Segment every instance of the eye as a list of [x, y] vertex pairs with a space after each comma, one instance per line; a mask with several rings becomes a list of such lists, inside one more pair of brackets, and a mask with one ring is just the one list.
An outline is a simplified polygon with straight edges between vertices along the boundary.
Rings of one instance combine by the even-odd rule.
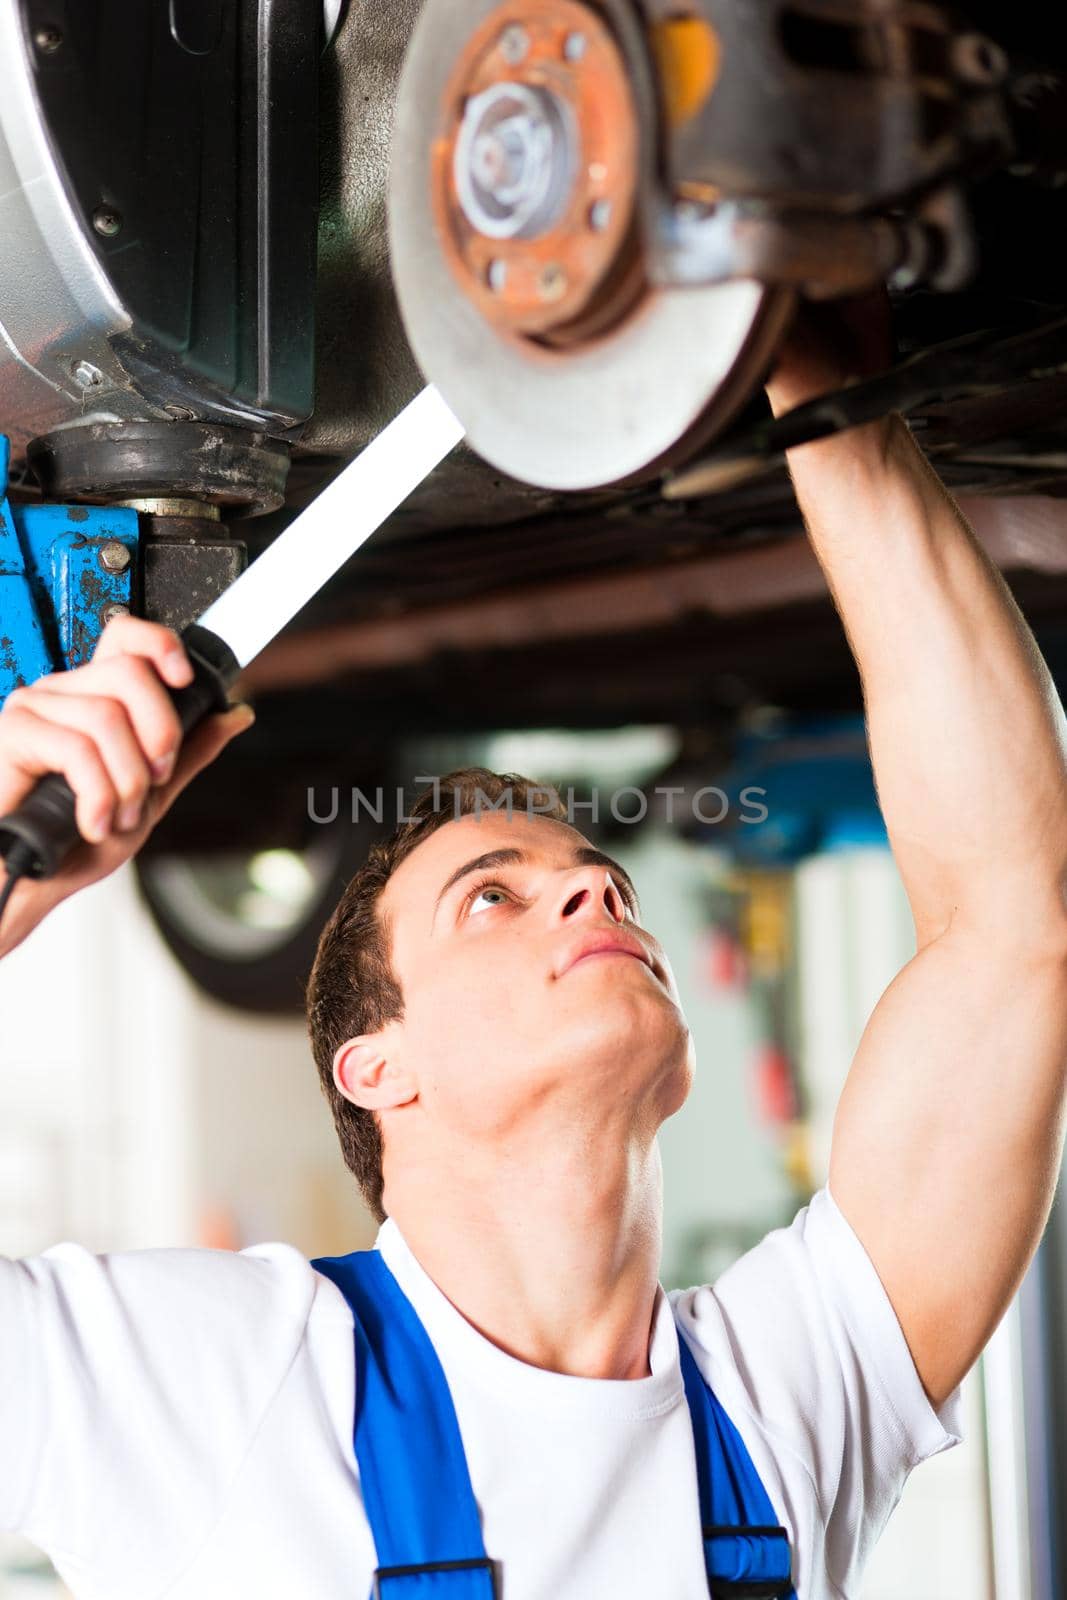
[[610, 880], [617, 892], [623, 904], [626, 915], [630, 920], [637, 920], [637, 907], [636, 898], [624, 880], [612, 875]]
[[[510, 900], [510, 892], [498, 883], [483, 883], [475, 886], [467, 897], [464, 909], [468, 916], [483, 910], [491, 909]], [[484, 905], [478, 904], [485, 901]]]

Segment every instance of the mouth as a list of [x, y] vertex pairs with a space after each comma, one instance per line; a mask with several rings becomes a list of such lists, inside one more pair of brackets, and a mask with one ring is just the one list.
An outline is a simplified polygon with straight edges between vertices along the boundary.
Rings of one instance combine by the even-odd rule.
[[663, 981], [663, 975], [657, 971], [656, 964], [640, 944], [610, 936], [594, 936], [585, 940], [566, 962], [557, 976], [562, 976], [578, 965], [595, 957], [615, 956], [639, 961]]
[[603, 949], [591, 951], [580, 957], [570, 965], [574, 966], [588, 960], [605, 957], [621, 957], [631, 959], [644, 960], [630, 951], [611, 947]]

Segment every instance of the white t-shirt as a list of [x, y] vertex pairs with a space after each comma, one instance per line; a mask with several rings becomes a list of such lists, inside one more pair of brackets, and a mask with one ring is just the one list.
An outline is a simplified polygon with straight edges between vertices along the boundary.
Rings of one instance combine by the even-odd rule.
[[[0, 1262], [0, 1528], [24, 1534], [47, 1552], [79, 1600], [357, 1600], [368, 1595], [376, 1559], [361, 1500], [352, 1442], [355, 1375], [351, 1315], [341, 1293], [288, 1244], [267, 1244], [242, 1251], [158, 1250], [97, 1256], [64, 1243], [31, 1260]], [[772, 1233], [710, 1286], [669, 1296], [698, 1346], [698, 1362], [740, 1433], [792, 1542], [798, 1600], [832, 1600], [855, 1595], [862, 1566], [914, 1465], [958, 1440], [958, 1391], [936, 1415], [923, 1391], [897, 1320], [870, 1260], [825, 1189], [785, 1228]], [[424, 1273], [391, 1220], [376, 1242], [439, 1353], [454, 1398], [489, 1556], [501, 1562], [503, 1600], [707, 1600], [692, 1441], [670, 1301], [659, 1292], [650, 1348], [650, 1377], [632, 1381], [587, 1379], [547, 1372], [514, 1359], [479, 1335]]]

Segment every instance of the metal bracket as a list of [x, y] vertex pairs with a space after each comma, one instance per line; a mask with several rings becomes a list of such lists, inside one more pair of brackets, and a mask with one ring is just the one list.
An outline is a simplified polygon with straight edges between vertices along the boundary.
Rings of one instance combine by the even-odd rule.
[[0, 677], [0, 706], [14, 689], [52, 672], [76, 667], [89, 660], [111, 615], [131, 609], [133, 580], [139, 544], [138, 514], [134, 509], [90, 506], [13, 505], [7, 495], [10, 442], [0, 435]]

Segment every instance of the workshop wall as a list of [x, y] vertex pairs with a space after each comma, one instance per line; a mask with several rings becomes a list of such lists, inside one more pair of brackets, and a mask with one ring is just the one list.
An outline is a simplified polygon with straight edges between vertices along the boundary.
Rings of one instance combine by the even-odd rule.
[[[373, 1240], [374, 1226], [343, 1166], [300, 1019], [278, 1021], [230, 1011], [196, 992], [161, 941], [127, 869], [63, 905], [0, 965], [0, 1251], [17, 1258], [71, 1238], [96, 1251], [198, 1245], [232, 1248], [272, 1239], [288, 1240], [309, 1255], [363, 1247]], [[65, 1593], [41, 1558], [22, 1542], [0, 1540], [0, 1600], [56, 1600]]]
[[310, 1253], [365, 1241], [371, 1221], [343, 1167], [300, 1017], [281, 1020], [231, 1010], [204, 997], [172, 960], [140, 900], [129, 868], [63, 905], [0, 965], [0, 1247], [10, 1254], [34, 1251], [69, 1235], [98, 1250], [205, 1243], [233, 1247], [281, 1236]]
[[[868, 1018], [884, 990], [915, 951], [914, 925], [903, 887], [890, 851], [884, 848], [851, 848], [817, 854], [800, 862], [794, 875], [797, 1047], [805, 1093], [812, 1178], [820, 1184], [827, 1180], [833, 1118], [841, 1089]], [[923, 1464], [912, 1477], [867, 1568], [861, 1600], [942, 1600], [951, 1593], [993, 1597], [982, 1363], [964, 1383], [963, 1443]]]

